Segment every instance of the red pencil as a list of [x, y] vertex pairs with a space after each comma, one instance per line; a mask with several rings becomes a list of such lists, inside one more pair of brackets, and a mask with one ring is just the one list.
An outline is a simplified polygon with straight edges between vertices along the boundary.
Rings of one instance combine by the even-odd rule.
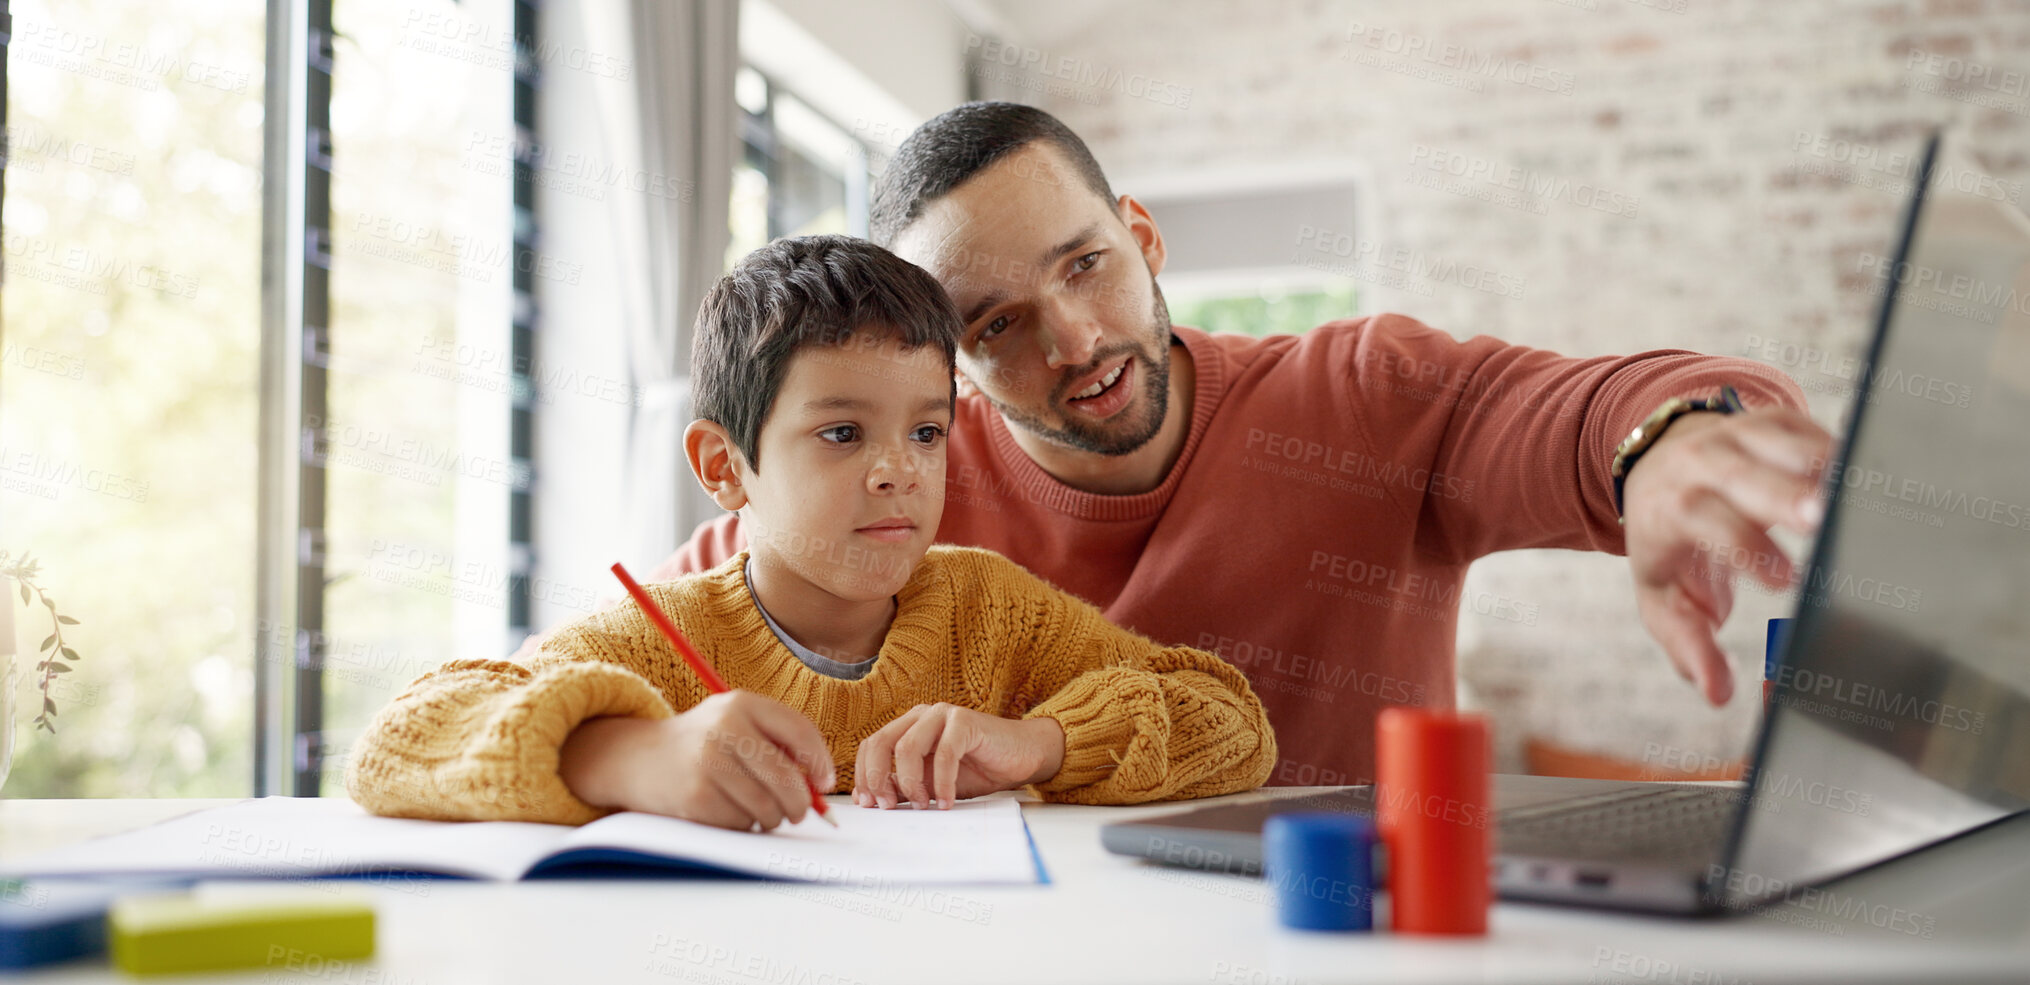
[[[673, 622], [618, 562], [611, 569], [650, 620], [671, 643], [708, 689], [715, 694], [724, 693], [730, 690], [726, 683], [693, 647]], [[812, 807], [820, 819], [837, 828], [837, 821], [829, 816], [828, 806], [808, 776], [803, 776], [804, 782], [810, 795]]]

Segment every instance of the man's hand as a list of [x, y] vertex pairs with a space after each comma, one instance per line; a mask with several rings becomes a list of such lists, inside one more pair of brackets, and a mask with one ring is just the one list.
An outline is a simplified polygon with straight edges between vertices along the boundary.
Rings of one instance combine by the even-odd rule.
[[734, 830], [771, 829], [784, 822], [800, 823], [811, 804], [805, 777], [826, 792], [836, 783], [829, 748], [811, 721], [777, 700], [738, 689], [709, 697], [685, 713], [663, 720], [610, 717], [587, 720], [572, 732], [562, 747], [558, 772], [573, 793], [592, 806], [656, 813]]
[[1065, 733], [1056, 721], [1046, 717], [1024, 720], [1005, 719], [946, 703], [914, 706], [862, 742], [856, 758], [855, 803], [888, 809], [903, 801], [949, 809], [954, 801], [1049, 780], [1062, 766]]
[[1692, 413], [1677, 419], [1636, 462], [1623, 484], [1626, 546], [1636, 584], [1638, 609], [1646, 626], [1684, 678], [1695, 683], [1712, 705], [1725, 704], [1733, 690], [1731, 667], [1715, 638], [1733, 604], [1732, 578], [1738, 570], [1777, 590], [1787, 590], [1794, 576], [1792, 563], [1766, 532], [1776, 525], [1803, 532], [1815, 529], [1825, 513], [1818, 481], [1831, 452], [1832, 436], [1801, 412], [1778, 407], [1734, 414]]

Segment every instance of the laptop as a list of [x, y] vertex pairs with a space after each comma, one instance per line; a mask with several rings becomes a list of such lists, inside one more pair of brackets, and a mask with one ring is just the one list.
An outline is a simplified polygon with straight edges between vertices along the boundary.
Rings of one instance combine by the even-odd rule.
[[[1812, 552], [1744, 784], [1658, 783], [1499, 775], [1492, 785], [1497, 831], [1493, 883], [1502, 897], [1680, 914], [1745, 909], [1904, 855], [2030, 809], [2030, 389], [2030, 219], [1977, 170], [1941, 160], [1941, 136], [1927, 138], [1892, 258], [1862, 255], [1854, 270], [1879, 285], [1875, 331], [1852, 381], [1855, 395], [1842, 442], [1827, 477], [1830, 504]], [[1302, 810], [1372, 813], [1371, 786], [1319, 794], [1272, 796], [1103, 827], [1106, 849], [1167, 864], [1246, 874], [1261, 872], [1261, 825], [1273, 814]]]

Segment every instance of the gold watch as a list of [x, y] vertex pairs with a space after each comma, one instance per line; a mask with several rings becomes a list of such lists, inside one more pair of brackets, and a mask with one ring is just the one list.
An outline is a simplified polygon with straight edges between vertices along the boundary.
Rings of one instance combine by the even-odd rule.
[[1610, 470], [1613, 481], [1614, 500], [1618, 516], [1623, 514], [1623, 489], [1626, 477], [1637, 461], [1673, 422], [1686, 414], [1706, 411], [1730, 414], [1746, 409], [1733, 386], [1723, 386], [1718, 396], [1704, 399], [1671, 398], [1662, 404], [1631, 432], [1617, 447]]

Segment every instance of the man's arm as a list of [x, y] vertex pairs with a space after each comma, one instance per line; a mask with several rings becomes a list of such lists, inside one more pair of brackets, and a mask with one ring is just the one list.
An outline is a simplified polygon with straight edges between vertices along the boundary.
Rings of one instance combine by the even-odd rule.
[[1367, 428], [1382, 455], [1431, 469], [1417, 507], [1418, 547], [1437, 558], [1464, 564], [1494, 551], [1547, 547], [1626, 553], [1625, 532], [1615, 506], [1610, 469], [1616, 448], [1631, 429], [1671, 396], [1708, 396], [1731, 383], [1751, 410], [1805, 407], [1801, 389], [1780, 371], [1749, 360], [1672, 350], [1579, 359], [1481, 336], [1461, 342], [1408, 318], [1384, 315], [1369, 320], [1351, 357], [1355, 381], [1351, 414]]
[[[1821, 515], [1819, 476], [1833, 439], [1805, 413], [1802, 390], [1782, 372], [1752, 361], [1672, 350], [1579, 360], [1481, 337], [1461, 343], [1406, 318], [1374, 318], [1361, 341], [1356, 370], [1370, 434], [1418, 434], [1431, 413], [1401, 406], [1404, 397], [1444, 410], [1429, 468], [1448, 482], [1428, 484], [1418, 511], [1418, 545], [1433, 554], [1462, 562], [1499, 550], [1527, 547], [1587, 548], [1629, 555], [1643, 623], [1677, 667], [1715, 705], [1731, 695], [1731, 669], [1714, 636], [1732, 608], [1732, 576], [1738, 569], [1779, 588], [1789, 584], [1791, 566], [1766, 532], [1777, 524], [1808, 531]], [[1736, 415], [1694, 414], [1675, 422], [1636, 463], [1624, 485], [1625, 526], [1615, 508], [1611, 465], [1616, 448], [1633, 427], [1671, 397], [1709, 397], [1725, 385], [1735, 386], [1749, 410]]]

